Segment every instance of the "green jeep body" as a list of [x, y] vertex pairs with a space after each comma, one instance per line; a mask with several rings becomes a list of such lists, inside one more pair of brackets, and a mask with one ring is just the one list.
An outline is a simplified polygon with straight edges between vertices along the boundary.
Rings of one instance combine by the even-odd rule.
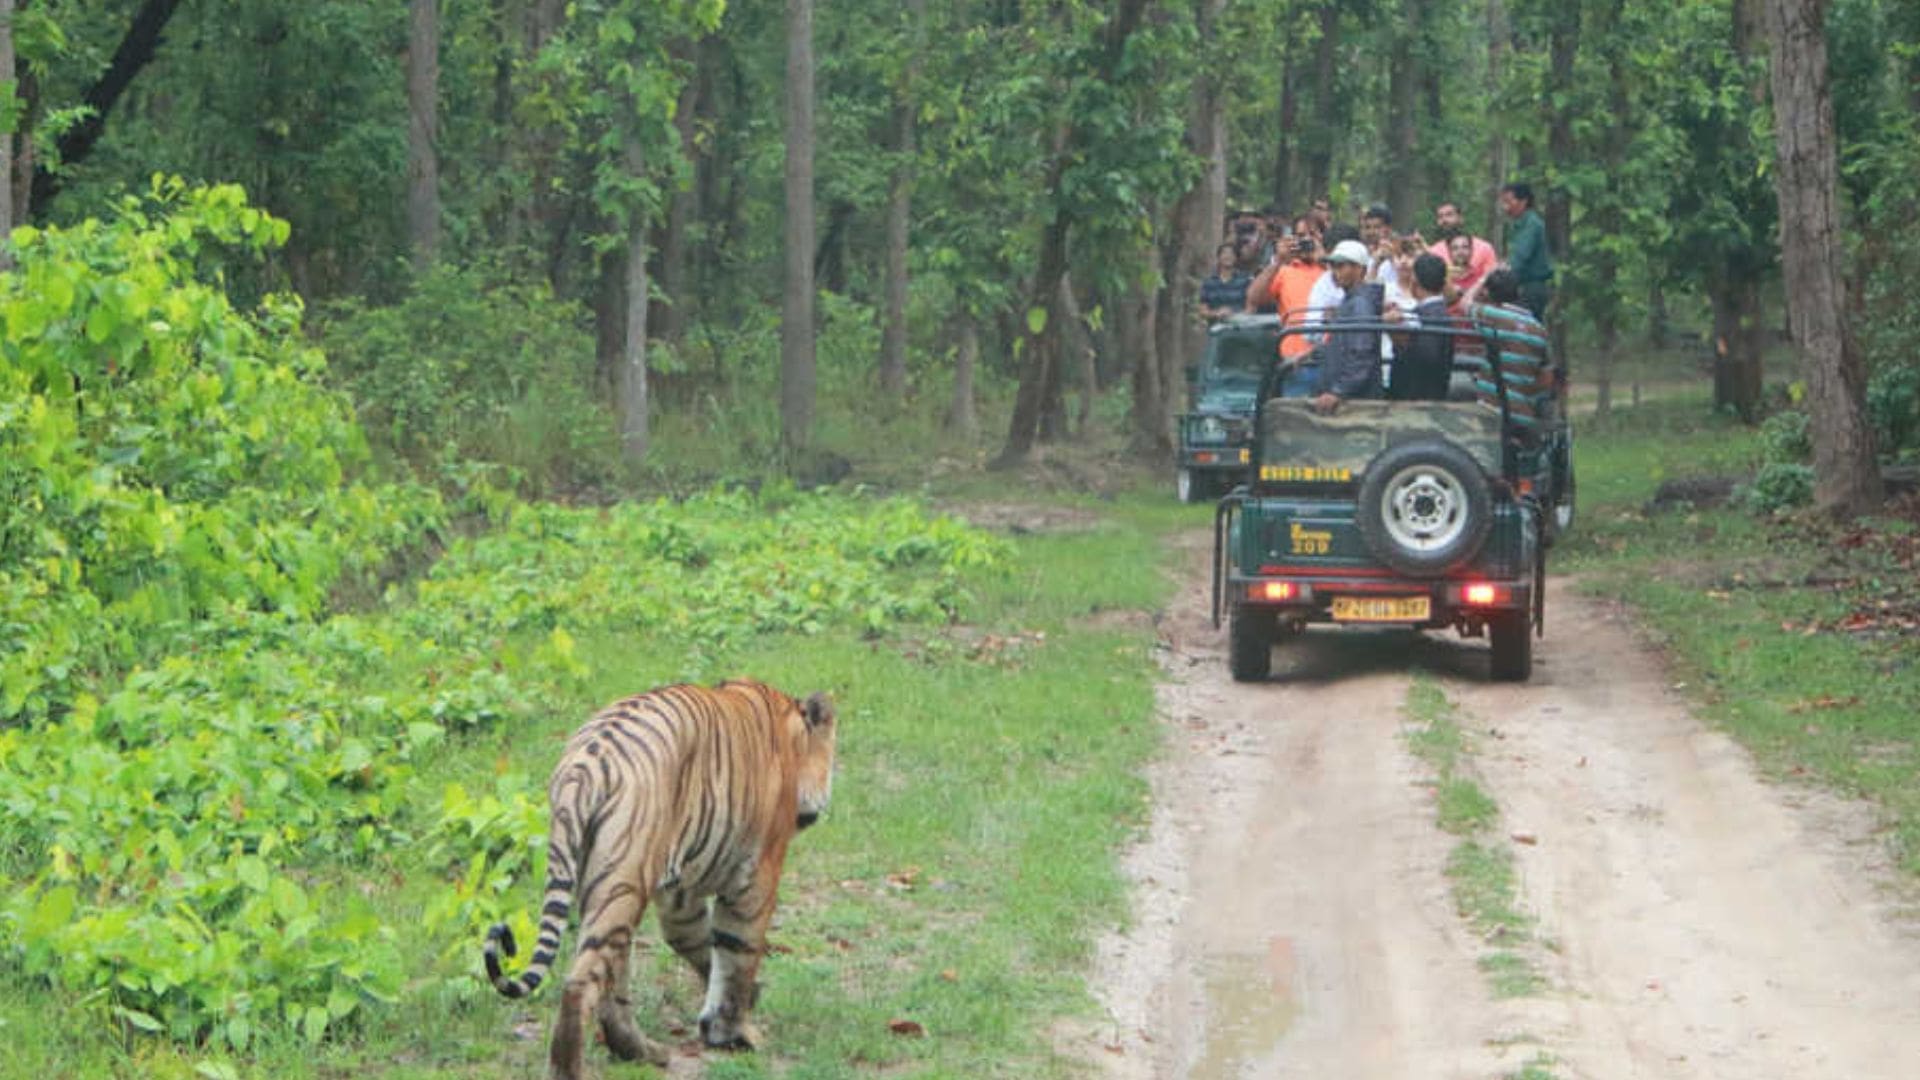
[[1531, 672], [1531, 641], [1542, 615], [1544, 559], [1568, 447], [1563, 421], [1521, 431], [1501, 409], [1484, 401], [1346, 401], [1331, 416], [1317, 413], [1308, 400], [1271, 398], [1262, 404], [1248, 485], [1223, 498], [1216, 515], [1215, 614], [1229, 619], [1229, 662], [1235, 679], [1263, 679], [1270, 671], [1272, 646], [1315, 623], [1349, 623], [1457, 630], [1465, 636], [1492, 638], [1494, 678], [1524, 680]]
[[1184, 503], [1215, 497], [1244, 480], [1251, 461], [1253, 416], [1262, 381], [1276, 360], [1280, 331], [1278, 315], [1238, 315], [1210, 326], [1206, 348], [1199, 362], [1187, 368], [1189, 411], [1178, 416], [1176, 492]]

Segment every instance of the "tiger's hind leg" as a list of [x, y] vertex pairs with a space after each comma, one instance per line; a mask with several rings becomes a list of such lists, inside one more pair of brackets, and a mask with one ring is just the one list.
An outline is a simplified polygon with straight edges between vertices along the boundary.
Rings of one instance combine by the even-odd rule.
[[608, 1050], [614, 1057], [624, 1061], [642, 1060], [657, 1067], [665, 1068], [669, 1060], [668, 1048], [643, 1034], [635, 1022], [630, 986], [631, 930], [623, 928], [611, 932], [602, 950], [608, 955], [610, 992], [601, 998], [596, 1013]]
[[665, 1050], [644, 1037], [633, 1023], [627, 980], [628, 959], [632, 932], [643, 912], [642, 893], [629, 884], [609, 885], [609, 895], [600, 903], [582, 902], [588, 914], [580, 929], [580, 947], [566, 977], [550, 1050], [549, 1080], [581, 1080], [588, 1018], [599, 1021], [611, 1052], [625, 1059], [643, 1058], [661, 1066], [668, 1060]]
[[712, 928], [709, 904], [704, 897], [691, 896], [686, 890], [674, 889], [661, 894], [657, 902], [658, 917], [663, 938], [683, 960], [689, 964], [702, 984], [706, 984], [710, 976], [712, 949]]

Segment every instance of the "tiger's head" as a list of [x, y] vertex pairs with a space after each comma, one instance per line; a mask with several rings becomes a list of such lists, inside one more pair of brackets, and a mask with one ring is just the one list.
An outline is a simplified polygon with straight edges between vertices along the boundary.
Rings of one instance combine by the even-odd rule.
[[836, 714], [830, 699], [822, 692], [815, 692], [798, 705], [805, 729], [800, 737], [797, 789], [797, 827], [803, 829], [813, 824], [824, 811], [830, 799], [836, 751]]

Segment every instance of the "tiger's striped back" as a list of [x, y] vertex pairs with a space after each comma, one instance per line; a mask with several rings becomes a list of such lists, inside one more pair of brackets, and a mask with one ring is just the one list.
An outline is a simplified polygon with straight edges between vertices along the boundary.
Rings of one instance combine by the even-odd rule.
[[[613, 703], [594, 715], [571, 736], [548, 784], [550, 811], [547, 879], [534, 951], [527, 969], [516, 977], [504, 974], [500, 958], [516, 953], [516, 942], [504, 923], [490, 928], [483, 953], [487, 977], [501, 995], [515, 999], [535, 991], [551, 969], [576, 901], [580, 912], [581, 941], [570, 988], [592, 956], [616, 953], [622, 973], [633, 930], [650, 899], [670, 893], [679, 912], [700, 898], [717, 895], [727, 906], [726, 917], [765, 927], [788, 840], [822, 811], [830, 795], [835, 743], [832, 706], [818, 693], [802, 703], [766, 684], [740, 679], [711, 687], [671, 685]], [[756, 944], [716, 923], [701, 942], [673, 941], [698, 969], [708, 963], [710, 942]]]

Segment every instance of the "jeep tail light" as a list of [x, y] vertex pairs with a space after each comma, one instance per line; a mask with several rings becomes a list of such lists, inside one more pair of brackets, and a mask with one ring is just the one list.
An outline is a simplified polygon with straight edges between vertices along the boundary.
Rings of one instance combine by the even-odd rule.
[[1298, 589], [1295, 583], [1288, 581], [1266, 581], [1254, 583], [1250, 588], [1251, 598], [1256, 600], [1275, 601], [1287, 601], [1295, 599], [1298, 594]]
[[1507, 591], [1496, 585], [1488, 583], [1474, 583], [1466, 586], [1462, 593], [1463, 602], [1468, 605], [1479, 606], [1488, 606], [1503, 602]]

